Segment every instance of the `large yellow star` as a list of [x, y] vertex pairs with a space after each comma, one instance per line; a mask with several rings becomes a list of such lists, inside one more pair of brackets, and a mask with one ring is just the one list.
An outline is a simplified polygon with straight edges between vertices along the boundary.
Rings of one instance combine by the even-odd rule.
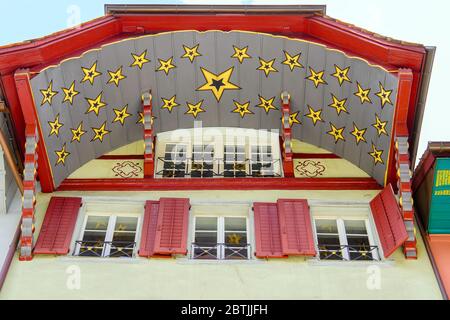
[[196, 57], [200, 56], [202, 55], [198, 52], [199, 44], [197, 44], [197, 45], [191, 48], [185, 45], [183, 45], [183, 48], [185, 52], [181, 57], [182, 58], [188, 58], [192, 64]]
[[52, 104], [52, 100], [55, 95], [57, 95], [58, 92], [57, 91], [53, 91], [52, 87], [53, 85], [51, 80], [47, 88], [48, 89], [40, 89], [40, 91], [43, 96], [43, 98], [41, 102], [41, 106], [48, 102], [49, 106], [50, 105]]
[[376, 113], [375, 115], [376, 117], [376, 123], [372, 124], [373, 127], [376, 128], [379, 137], [382, 134], [386, 134], [384, 135], [388, 136], [388, 134], [386, 130], [386, 126], [388, 122], [389, 121], [381, 121], [381, 120]]
[[74, 80], [69, 88], [62, 88], [63, 91], [65, 95], [63, 102], [63, 103], [67, 101], [72, 105], [73, 105], [73, 98], [81, 92], [76, 91], [75, 88], [75, 82]]
[[259, 57], [260, 66], [256, 69], [259, 70], [260, 70], [264, 72], [266, 77], [268, 77], [270, 73], [271, 72], [278, 72], [278, 70], [273, 67], [274, 61], [275, 63], [275, 58], [269, 61], [266, 61]]
[[301, 53], [296, 54], [298, 55], [292, 56], [286, 51], [284, 51], [285, 57], [285, 61], [282, 62], [282, 64], [288, 65], [291, 71], [293, 71], [295, 67], [299, 68], [303, 68], [303, 66], [304, 65], [300, 64], [299, 59], [301, 55]]
[[291, 127], [295, 124], [301, 124], [300, 119], [299, 121], [298, 116], [299, 112], [294, 112], [289, 115], [289, 126]]
[[206, 83], [201, 86], [196, 90], [201, 91], [206, 91], [210, 90], [214, 95], [217, 101], [220, 101], [220, 99], [225, 90], [240, 90], [241, 88], [230, 81], [234, 68], [232, 67], [217, 75], [203, 68], [200, 68], [205, 79]]
[[86, 98], [87, 101], [89, 105], [88, 111], [87, 109], [86, 114], [93, 112], [98, 116], [99, 114], [99, 110], [107, 105], [105, 103], [101, 101], [102, 97], [102, 92], [94, 99]]
[[378, 163], [384, 164], [384, 162], [382, 158], [383, 150], [377, 150], [375, 145], [372, 142], [372, 152], [367, 153], [374, 159], [375, 166]]
[[356, 139], [356, 143], [358, 146], [361, 141], [367, 142], [364, 136], [365, 133], [367, 129], [360, 129], [355, 125], [357, 124], [353, 123], [354, 129], [351, 133], [355, 138]]
[[60, 151], [56, 150], [55, 152], [58, 158], [56, 164], [57, 165], [59, 165], [61, 162], [64, 166], [66, 158], [70, 155], [70, 153], [66, 151], [66, 145], [65, 143]]
[[363, 104], [366, 102], [372, 104], [372, 102], [369, 95], [371, 90], [370, 88], [365, 89], [361, 87], [361, 86], [357, 81], [357, 85], [358, 91], [353, 94], [356, 96], [360, 99], [361, 104]]
[[51, 131], [49, 135], [50, 136], [54, 134], [58, 137], [60, 128], [65, 124], [60, 123], [59, 120], [59, 115], [58, 113], [53, 122], [49, 121], [48, 122], [49, 125], [51, 129]]
[[118, 88], [120, 81], [126, 78], [127, 77], [122, 74], [122, 66], [115, 71], [115, 72], [107, 70], [110, 76], [110, 77], [109, 81], [106, 83], [114, 83]]
[[263, 97], [259, 95], [260, 102], [261, 103], [256, 106], [259, 107], [264, 108], [264, 109], [267, 115], [268, 114], [270, 110], [277, 110], [278, 108], [273, 105], [273, 103], [275, 99], [275, 97], [269, 98], [271, 99], [266, 99]]
[[248, 46], [245, 47], [241, 49], [233, 45], [233, 48], [235, 52], [231, 57], [232, 58], [237, 58], [241, 65], [244, 60], [245, 59], [249, 59], [252, 57], [247, 53], [248, 49]]
[[110, 133], [112, 131], [107, 130], [106, 127], [106, 121], [105, 121], [100, 128], [92, 128], [92, 131], [93, 129], [95, 135], [94, 136], [91, 141], [91, 142], [96, 140], [100, 140], [100, 142], [103, 142], [103, 139], [105, 135]]
[[342, 69], [339, 66], [335, 65], [334, 64], [335, 69], [335, 73], [334, 73], [331, 75], [338, 79], [340, 86], [342, 86], [343, 82], [346, 81], [351, 83], [351, 81], [349, 77], [348, 78], [348, 73], [350, 69], [350, 67], [349, 67]]
[[392, 101], [390, 100], [390, 96], [392, 92], [392, 90], [385, 90], [385, 89], [381, 83], [381, 81], [379, 84], [380, 90], [376, 95], [380, 98], [382, 107], [384, 107], [386, 103], [393, 105]]
[[251, 101], [241, 104], [237, 101], [233, 100], [234, 106], [235, 104], [235, 109], [231, 111], [234, 113], [239, 113], [242, 119], [246, 114], [253, 114], [253, 112], [249, 110], [250, 102]]
[[94, 62], [92, 66], [89, 68], [82, 67], [82, 70], [84, 74], [83, 80], [82, 78], [81, 83], [88, 81], [93, 85], [95, 78], [101, 75], [102, 73], [98, 71], [97, 70], [97, 62], [98, 61]]
[[168, 60], [158, 59], [160, 64], [160, 65], [156, 71], [164, 71], [166, 75], [168, 75], [170, 70], [177, 67], [172, 63], [173, 61], [173, 57], [168, 58], [170, 59], [166, 59]]
[[143, 65], [146, 63], [150, 62], [150, 60], [146, 58], [147, 52], [147, 50], [146, 50], [139, 55], [132, 53], [131, 54], [134, 60], [133, 63], [129, 66], [132, 67], [136, 66], [140, 69], [142, 69]]
[[122, 110], [117, 109], [113, 109], [113, 110], [115, 114], [116, 115], [114, 121], [113, 119], [113, 123], [116, 122], [120, 122], [122, 126], [124, 123], [125, 119], [131, 116], [131, 114], [127, 113], [128, 104], [121, 109]]
[[315, 87], [317, 88], [320, 84], [322, 84], [326, 85], [328, 83], [323, 79], [324, 73], [324, 71], [316, 72], [313, 68], [309, 67], [310, 73], [311, 74], [307, 77], [305, 78], [313, 82]]
[[330, 126], [331, 130], [326, 133], [334, 137], [336, 143], [340, 140], [346, 141], [343, 135], [343, 132], [345, 127], [339, 128], [340, 129], [336, 128], [330, 121]]
[[329, 105], [330, 107], [335, 108], [336, 111], [339, 116], [341, 112], [349, 113], [348, 112], [345, 105], [347, 101], [347, 99], [345, 98], [341, 100], [337, 99], [332, 93], [332, 98], [333, 102], [330, 104]]
[[322, 109], [318, 109], [316, 112], [311, 106], [308, 105], [309, 111], [309, 113], [305, 115], [305, 116], [309, 118], [313, 121], [314, 127], [318, 121], [324, 122], [324, 121], [321, 116]]
[[163, 98], [162, 99], [162, 100], [164, 104], [160, 107], [163, 109], [168, 109], [171, 113], [173, 108], [179, 106], [179, 105], [176, 101], [176, 95], [175, 95], [169, 99]]
[[[138, 119], [136, 123], [137, 124], [144, 124], [144, 116], [143, 112], [139, 112], [138, 115]], [[153, 116], [152, 119], [153, 121]]]
[[76, 141], [81, 142], [81, 137], [87, 132], [82, 129], [82, 120], [77, 128], [78, 129], [71, 129], [72, 134], [72, 138], [71, 142]]
[[186, 114], [190, 114], [195, 118], [197, 118], [198, 114], [202, 112], [206, 112], [207, 111], [202, 108], [203, 100], [201, 100], [196, 104], [192, 104], [188, 102], [186, 102], [188, 109], [189, 110], [184, 113]]

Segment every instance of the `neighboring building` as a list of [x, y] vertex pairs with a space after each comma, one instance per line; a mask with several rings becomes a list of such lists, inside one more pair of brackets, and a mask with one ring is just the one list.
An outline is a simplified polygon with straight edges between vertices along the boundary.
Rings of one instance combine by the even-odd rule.
[[450, 142], [430, 142], [414, 173], [413, 184], [414, 199], [418, 214], [423, 226], [423, 230], [426, 235], [425, 239], [429, 249], [440, 284], [445, 290], [447, 298], [450, 294], [450, 269], [449, 265], [450, 259]]
[[0, 299], [27, 298], [71, 298], [298, 299], [443, 299], [420, 233], [416, 233], [410, 183], [411, 171], [415, 158], [435, 48], [385, 38], [325, 16], [325, 6], [190, 6], [106, 5], [106, 16], [43, 38], [0, 48], [0, 75], [6, 103], [13, 120], [17, 145], [24, 146], [23, 204], [19, 247], [0, 294]]

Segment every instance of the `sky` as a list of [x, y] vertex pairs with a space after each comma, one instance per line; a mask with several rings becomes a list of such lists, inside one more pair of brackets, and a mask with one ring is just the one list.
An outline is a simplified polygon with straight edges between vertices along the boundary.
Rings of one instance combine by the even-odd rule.
[[448, 34], [450, 30], [450, 21], [448, 17], [450, 10], [450, 1], [446, 0], [378, 0], [302, 0], [224, 0], [220, 1], [208, 0], [191, 0], [167, 1], [149, 0], [145, 1], [133, 0], [129, 1], [119, 0], [105, 1], [83, 0], [78, 1], [70, 0], [60, 0], [56, 1], [44, 0], [21, 0], [11, 1], [1, 0], [0, 5], [0, 45], [18, 42], [46, 35], [103, 15], [105, 3], [114, 3], [199, 4], [327, 4], [327, 14], [332, 17], [389, 37], [436, 47], [437, 49], [423, 122], [417, 158], [421, 157], [426, 148], [428, 141], [450, 141], [450, 102], [446, 94], [448, 90], [447, 86], [450, 72], [450, 38]]

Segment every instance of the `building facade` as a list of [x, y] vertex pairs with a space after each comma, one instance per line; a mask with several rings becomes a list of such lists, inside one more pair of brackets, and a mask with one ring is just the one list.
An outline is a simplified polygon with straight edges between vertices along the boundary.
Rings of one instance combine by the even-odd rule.
[[83, 25], [36, 40], [0, 48], [0, 68], [6, 103], [14, 125], [15, 140], [24, 161], [20, 237], [9, 270], [0, 295], [1, 299], [27, 298], [250, 299], [439, 299], [443, 297], [424, 243], [416, 227], [410, 180], [435, 48], [388, 39], [325, 16], [325, 6], [134, 6], [106, 5], [106, 15]]

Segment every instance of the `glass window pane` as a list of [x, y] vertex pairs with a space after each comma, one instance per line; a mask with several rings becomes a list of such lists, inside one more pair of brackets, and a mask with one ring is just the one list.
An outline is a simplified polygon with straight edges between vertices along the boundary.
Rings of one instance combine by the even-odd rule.
[[194, 242], [198, 245], [211, 246], [213, 246], [217, 244], [217, 232], [206, 232], [196, 231], [195, 234], [195, 238]]
[[226, 217], [225, 220], [225, 231], [246, 231], [246, 218], [238, 217]]
[[226, 245], [231, 247], [236, 246], [240, 246], [244, 245], [244, 247], [247, 243], [247, 237], [245, 232], [240, 233], [236, 232], [225, 232], [225, 243]]
[[118, 231], [136, 231], [137, 227], [138, 219], [137, 217], [117, 217], [116, 220], [115, 230]]
[[88, 216], [88, 217], [85, 230], [106, 230], [108, 226], [109, 218], [109, 216]]
[[195, 224], [196, 230], [206, 230], [213, 231], [217, 230], [217, 218], [215, 217], [196, 217]]
[[317, 219], [315, 220], [317, 233], [333, 233], [337, 234], [338, 233], [337, 224], [336, 220], [326, 219]]
[[344, 221], [346, 233], [349, 234], [367, 234], [367, 232], [364, 220], [346, 220]]

